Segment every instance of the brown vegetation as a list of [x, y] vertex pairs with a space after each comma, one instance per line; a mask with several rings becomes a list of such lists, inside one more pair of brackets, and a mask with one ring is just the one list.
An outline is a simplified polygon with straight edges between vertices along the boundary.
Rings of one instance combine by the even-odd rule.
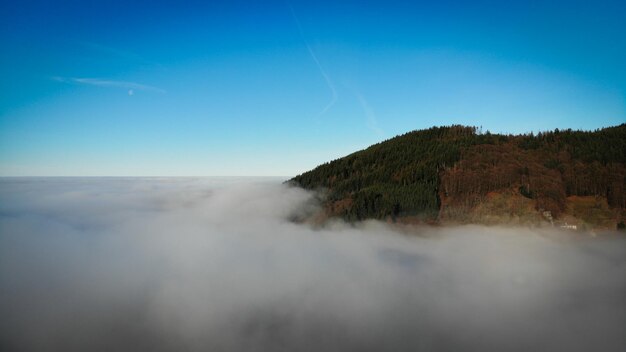
[[[569, 130], [520, 135], [502, 135], [483, 133], [476, 128], [462, 126], [434, 127], [428, 130], [414, 131], [374, 145], [366, 149], [322, 165], [295, 178], [291, 181], [308, 189], [325, 189], [327, 195], [325, 208], [329, 216], [338, 216], [351, 221], [372, 218], [397, 222], [423, 223], [442, 222], [471, 223], [513, 223], [524, 224], [557, 223], [566, 219], [592, 227], [614, 228], [624, 217], [626, 206], [626, 123], [622, 125], [589, 132]], [[598, 200], [592, 207], [588, 199]]]

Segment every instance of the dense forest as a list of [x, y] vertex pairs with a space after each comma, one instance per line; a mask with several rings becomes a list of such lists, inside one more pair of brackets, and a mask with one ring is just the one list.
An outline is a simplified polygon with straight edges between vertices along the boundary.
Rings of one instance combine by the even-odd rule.
[[324, 191], [327, 214], [353, 221], [371, 218], [394, 220], [409, 217], [427, 222], [432, 222], [469, 211], [482, 203], [495, 192], [530, 200], [536, 211], [549, 211], [556, 219], [565, 212], [572, 197], [594, 197], [603, 199], [619, 218], [626, 207], [626, 123], [618, 126], [592, 131], [555, 130], [537, 134], [507, 135], [484, 133], [477, 128], [455, 125], [410, 132], [379, 143], [345, 157], [326, 163], [289, 181], [304, 188]]

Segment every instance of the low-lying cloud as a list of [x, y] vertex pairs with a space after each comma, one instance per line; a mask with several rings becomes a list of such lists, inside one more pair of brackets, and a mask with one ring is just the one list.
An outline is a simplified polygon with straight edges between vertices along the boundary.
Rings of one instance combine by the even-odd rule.
[[626, 345], [626, 242], [617, 236], [589, 239], [537, 230], [473, 227], [416, 229], [417, 234], [402, 234], [377, 221], [351, 226], [338, 222], [319, 229], [288, 220], [310, 212], [315, 205], [311, 193], [281, 185], [278, 179], [22, 179], [0, 179], [0, 351], [138, 351], [199, 351], [621, 351]]

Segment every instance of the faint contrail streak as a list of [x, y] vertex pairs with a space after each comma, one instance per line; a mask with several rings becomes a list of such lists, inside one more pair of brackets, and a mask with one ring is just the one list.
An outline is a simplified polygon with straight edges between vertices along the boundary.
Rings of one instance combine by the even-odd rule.
[[337, 99], [337, 92], [335, 87], [330, 77], [325, 70], [321, 64], [315, 53], [310, 46], [305, 38], [303, 30], [300, 22], [293, 8], [289, 2], [287, 2], [287, 5], [297, 26], [300, 35], [311, 57], [317, 66], [327, 85], [331, 92], [332, 97], [328, 104], [321, 110], [318, 116], [325, 113], [336, 103]]
[[380, 137], [384, 136], [384, 132], [378, 125], [377, 119], [373, 109], [363, 95], [360, 92], [356, 91], [354, 92], [367, 118], [366, 123], [367, 128], [372, 131]]
[[87, 78], [65, 77], [56, 76], [50, 78], [56, 81], [66, 83], [80, 84], [87, 85], [103, 87], [119, 88], [139, 90], [149, 91], [159, 93], [166, 93], [166, 91], [160, 88], [144, 84], [136, 83], [136, 82], [108, 80], [95, 78]]

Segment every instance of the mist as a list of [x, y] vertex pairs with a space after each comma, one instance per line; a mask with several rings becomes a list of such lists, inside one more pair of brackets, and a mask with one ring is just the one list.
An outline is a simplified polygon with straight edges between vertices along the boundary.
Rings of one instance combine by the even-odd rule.
[[352, 225], [337, 220], [322, 227], [291, 221], [316, 211], [315, 194], [281, 184], [280, 178], [6, 178], [0, 180], [0, 351], [197, 351], [590, 351], [623, 351], [626, 344], [626, 238], [615, 234], [593, 238], [540, 229], [468, 226], [399, 230], [376, 220]]

